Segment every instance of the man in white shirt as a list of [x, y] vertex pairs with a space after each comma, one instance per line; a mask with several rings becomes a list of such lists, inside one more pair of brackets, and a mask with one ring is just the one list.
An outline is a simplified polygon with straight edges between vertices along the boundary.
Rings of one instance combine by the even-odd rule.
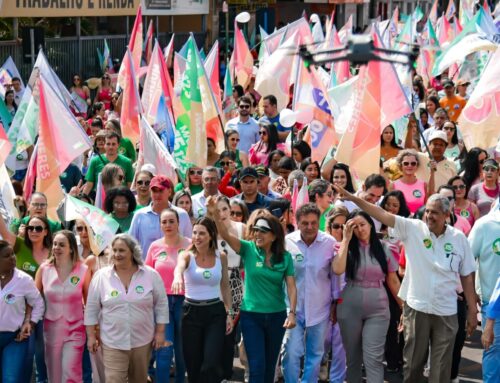
[[427, 200], [423, 221], [395, 216], [379, 207], [349, 193], [339, 186], [334, 187], [346, 199], [354, 202], [363, 210], [386, 226], [394, 228], [394, 235], [400, 239], [405, 246], [407, 265], [405, 276], [398, 295], [404, 301], [403, 318], [405, 344], [403, 354], [404, 362], [404, 379], [406, 383], [421, 382], [423, 378], [422, 374], [427, 358], [429, 344], [431, 344], [429, 382], [450, 382], [452, 356], [455, 337], [458, 330], [456, 285], [457, 275], [460, 278], [468, 306], [467, 321], [467, 334], [471, 335], [477, 325], [477, 312], [473, 278], [475, 264], [470, 247], [464, 234], [460, 231], [446, 224], [450, 208], [448, 199], [440, 195], [433, 195]]
[[252, 145], [259, 141], [259, 126], [257, 122], [250, 114], [250, 109], [252, 102], [250, 98], [246, 96], [244, 96], [239, 99], [238, 104], [239, 116], [230, 120], [226, 123], [225, 130], [232, 129], [238, 131], [240, 137], [240, 141], [238, 145], [238, 149], [243, 152], [247, 153]]
[[203, 169], [202, 176], [202, 182], [203, 190], [200, 192], [192, 196], [192, 209], [194, 217], [198, 218], [206, 215], [206, 199], [211, 195], [215, 196], [219, 194], [218, 188], [220, 180], [219, 173], [216, 167], [209, 166]]

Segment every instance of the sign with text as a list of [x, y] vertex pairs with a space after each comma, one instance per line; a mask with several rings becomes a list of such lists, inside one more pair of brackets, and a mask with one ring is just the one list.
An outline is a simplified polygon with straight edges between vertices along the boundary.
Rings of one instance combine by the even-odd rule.
[[204, 14], [209, 14], [209, 0], [141, 0], [143, 15], [153, 16], [154, 15], [181, 15]]

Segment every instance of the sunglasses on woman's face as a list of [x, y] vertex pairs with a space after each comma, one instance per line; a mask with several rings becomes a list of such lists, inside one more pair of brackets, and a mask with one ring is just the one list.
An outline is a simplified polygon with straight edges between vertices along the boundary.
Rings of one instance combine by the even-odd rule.
[[265, 131], [259, 131], [259, 135], [262, 136], [266, 136], [267, 134], [267, 132]]
[[336, 230], [343, 229], [344, 225], [342, 224], [332, 223], [330, 226], [331, 229]]
[[451, 187], [455, 190], [462, 190], [466, 189], [466, 185], [462, 184], [458, 185], [454, 185]]
[[407, 167], [408, 166], [414, 167], [417, 166], [417, 162], [403, 162], [402, 164]]
[[149, 181], [138, 180], [137, 183], [137, 185], [141, 186], [145, 185], [143, 186], [150, 186], [151, 181], [147, 180]]
[[219, 162], [221, 166], [226, 167], [224, 166], [229, 166], [231, 162], [229, 161], [221, 161]]
[[243, 213], [238, 211], [231, 211], [230, 215], [233, 217], [239, 217], [237, 218], [243, 217]]
[[189, 173], [191, 175], [197, 175], [201, 176], [203, 171], [201, 170], [190, 170]]
[[27, 232], [28, 231], [40, 233], [45, 229], [44, 226], [38, 225], [33, 225], [35, 226], [30, 225], [26, 227]]
[[76, 226], [76, 231], [80, 233], [80, 232], [87, 231], [87, 230], [86, 226]]
[[110, 77], [102, 77], [103, 80], [110, 80]]
[[117, 178], [121, 183], [124, 179], [125, 178], [124, 175], [118, 175]]

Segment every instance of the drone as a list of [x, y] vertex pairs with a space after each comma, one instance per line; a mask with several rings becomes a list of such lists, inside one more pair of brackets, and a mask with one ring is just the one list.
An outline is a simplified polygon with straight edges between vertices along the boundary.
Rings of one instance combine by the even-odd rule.
[[319, 66], [328, 63], [343, 61], [348, 61], [354, 66], [367, 64], [371, 61], [378, 61], [404, 65], [413, 68], [418, 57], [419, 53], [419, 46], [415, 44], [409, 44], [411, 48], [409, 52], [395, 50], [375, 47], [372, 37], [369, 35], [352, 35], [349, 39], [347, 45], [341, 48], [322, 50], [311, 52], [308, 45], [299, 45], [298, 54], [303, 60], [306, 66], [314, 65]]

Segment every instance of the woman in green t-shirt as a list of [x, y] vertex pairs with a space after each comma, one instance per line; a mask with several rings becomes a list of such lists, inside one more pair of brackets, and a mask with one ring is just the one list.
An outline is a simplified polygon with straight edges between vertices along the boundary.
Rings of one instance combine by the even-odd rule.
[[[221, 221], [219, 215], [215, 198], [212, 196], [207, 199], [207, 209], [209, 216], [213, 217], [220, 235], [236, 253], [240, 255], [243, 261], [245, 274], [244, 287], [244, 294], [240, 314], [241, 325], [250, 372], [250, 382], [259, 382], [272, 383], [274, 379], [275, 369], [285, 330], [295, 327], [296, 322], [295, 313], [297, 294], [295, 283], [293, 263], [291, 256], [285, 249], [285, 236], [283, 228], [278, 219], [271, 215], [266, 215], [257, 219], [250, 229], [254, 238], [250, 241], [242, 240], [233, 235]], [[284, 284], [286, 284], [290, 307], [288, 314], [285, 298]]]
[[175, 186], [174, 191], [176, 192], [184, 189], [185, 188], [190, 190], [191, 196], [195, 195], [203, 190], [202, 181], [202, 169], [196, 166], [192, 166], [187, 169], [186, 174], [186, 179], [185, 186], [181, 181]]
[[106, 211], [114, 220], [118, 222], [120, 229], [120, 233], [128, 233], [136, 208], [136, 201], [132, 192], [126, 187], [122, 186], [110, 189], [107, 193], [104, 205]]

